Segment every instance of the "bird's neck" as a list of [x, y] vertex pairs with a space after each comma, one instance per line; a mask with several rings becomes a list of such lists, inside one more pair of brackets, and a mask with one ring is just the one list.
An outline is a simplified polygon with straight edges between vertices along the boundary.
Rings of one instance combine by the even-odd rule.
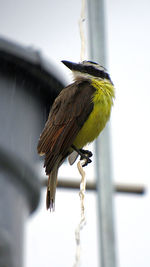
[[115, 89], [113, 85], [109, 80], [105, 79], [101, 80], [101, 79], [92, 78], [94, 79], [91, 79], [91, 83], [92, 85], [96, 90], [95, 96], [97, 101], [101, 101], [103, 97], [107, 98], [108, 100], [109, 98], [113, 105], [113, 100], [115, 97]]

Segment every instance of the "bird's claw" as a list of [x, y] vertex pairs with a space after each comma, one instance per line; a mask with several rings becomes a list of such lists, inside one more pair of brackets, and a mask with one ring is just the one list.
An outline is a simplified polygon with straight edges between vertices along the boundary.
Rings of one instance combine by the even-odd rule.
[[84, 160], [85, 161], [83, 165], [81, 166], [84, 167], [88, 165], [88, 164], [92, 162], [93, 161], [89, 158], [93, 156], [91, 155], [93, 155], [91, 151], [87, 150], [81, 149], [76, 148], [73, 144], [72, 147], [80, 156], [80, 160]]
[[88, 164], [92, 162], [93, 161], [89, 158], [93, 156], [91, 155], [93, 155], [91, 151], [87, 150], [80, 149], [81, 154], [79, 155], [81, 155], [80, 160], [85, 160], [85, 163], [81, 166], [84, 167], [88, 165]]
[[85, 163], [81, 166], [84, 167], [88, 165], [88, 164], [92, 162], [92, 160], [87, 157], [83, 157], [85, 158], [81, 158], [79, 159], [82, 160], [84, 159], [85, 161]]
[[80, 149], [80, 152], [83, 154], [88, 156], [89, 158], [93, 156], [92, 152], [88, 150]]

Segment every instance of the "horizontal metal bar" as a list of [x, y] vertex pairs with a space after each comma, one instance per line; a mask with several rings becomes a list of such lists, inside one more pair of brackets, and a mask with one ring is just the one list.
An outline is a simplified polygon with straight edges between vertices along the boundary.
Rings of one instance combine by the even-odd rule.
[[145, 185], [139, 184], [115, 184], [114, 186], [115, 192], [121, 193], [125, 193], [138, 194], [142, 195], [145, 194], [146, 190], [146, 189]]
[[[118, 193], [124, 193], [137, 194], [141, 195], [145, 193], [146, 189], [146, 187], [144, 185], [140, 184], [129, 184], [121, 183], [118, 183], [114, 184], [114, 191]], [[62, 179], [58, 179], [58, 183], [57, 187], [59, 188], [70, 189], [79, 189], [80, 187], [80, 183], [81, 182], [77, 181]], [[96, 190], [96, 184], [95, 182], [91, 182], [87, 181], [86, 188], [88, 190]], [[42, 186], [47, 186], [47, 179], [44, 179], [42, 182]]]

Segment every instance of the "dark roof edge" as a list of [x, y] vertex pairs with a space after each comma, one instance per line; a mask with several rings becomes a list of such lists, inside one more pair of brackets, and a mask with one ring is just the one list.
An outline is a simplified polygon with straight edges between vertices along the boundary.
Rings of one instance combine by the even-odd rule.
[[26, 47], [18, 44], [14, 42], [1, 37], [0, 38], [0, 59], [2, 59], [11, 63], [12, 64], [16, 65], [21, 68], [23, 68], [31, 74], [31, 75], [36, 76], [45, 82], [48, 82], [50, 77], [54, 77], [52, 78], [57, 81], [57, 84], [60, 84], [60, 87], [64, 87], [65, 83], [65, 81], [61, 74], [55, 65], [48, 61], [44, 58], [39, 50], [36, 50], [32, 47]]

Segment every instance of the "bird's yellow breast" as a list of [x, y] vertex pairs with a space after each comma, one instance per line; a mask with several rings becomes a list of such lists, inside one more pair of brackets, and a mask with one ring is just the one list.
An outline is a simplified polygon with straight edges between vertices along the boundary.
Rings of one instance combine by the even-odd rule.
[[82, 127], [77, 136], [75, 139], [74, 143], [73, 143], [76, 147], [81, 148], [86, 145], [86, 144], [92, 142], [95, 138], [99, 137], [98, 136], [105, 126], [110, 116], [111, 108], [113, 103], [114, 93], [114, 86], [107, 80], [100, 80], [92, 79], [92, 85], [96, 90], [91, 100], [94, 104], [94, 105], [93, 109], [88, 118]]

